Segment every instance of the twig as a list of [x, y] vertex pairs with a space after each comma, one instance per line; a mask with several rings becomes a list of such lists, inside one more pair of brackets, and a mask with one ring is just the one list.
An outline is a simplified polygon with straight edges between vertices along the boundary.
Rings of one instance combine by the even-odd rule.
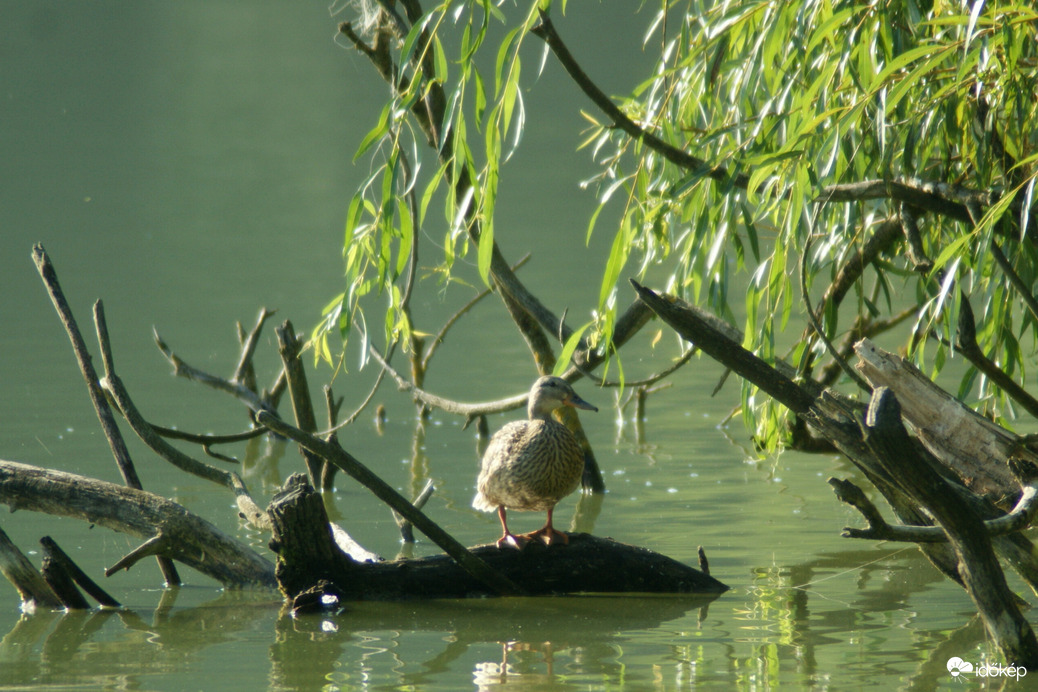
[[186, 472], [227, 487], [232, 487], [231, 473], [196, 460], [177, 449], [156, 434], [135, 405], [118, 376], [106, 376], [102, 381], [102, 385], [110, 395], [131, 428], [140, 439], [161, 457]]
[[[406, 543], [415, 543], [412, 523], [395, 512], [393, 513], [400, 530], [402, 539]], [[433, 481], [429, 479], [421, 491], [412, 502], [415, 508], [421, 510], [432, 495], [435, 489]]]
[[[71, 342], [74, 353], [87, 386], [90, 398], [123, 479], [129, 487], [140, 489], [141, 484], [128, 451], [106, 400], [84, 340], [58, 281], [54, 268], [42, 245], [38, 244], [33, 247], [33, 258], [61, 321]], [[107, 344], [102, 344], [102, 356], [106, 353]], [[100, 301], [95, 306], [95, 312], [99, 309]]]
[[[486, 297], [492, 294], [492, 290], [488, 288], [483, 290], [457, 310], [444, 324], [428, 344], [422, 360], [422, 367], [427, 369], [431, 358], [439, 346], [443, 343], [447, 333], [459, 319], [467, 313]], [[515, 272], [528, 262], [531, 256], [528, 252], [511, 267]]]
[[[278, 349], [288, 380], [288, 386], [297, 427], [307, 433], [314, 433], [317, 429], [316, 417], [314, 412], [308, 384], [300, 357], [302, 343], [297, 339], [291, 322], [287, 320], [275, 330], [278, 342]], [[324, 462], [304, 448], [300, 449], [310, 476], [311, 483], [315, 488], [321, 487]]]
[[[42, 245], [36, 244], [33, 249], [34, 260], [71, 343], [82, 374], [86, 382], [89, 395], [114, 458], [126, 485], [136, 489], [142, 489], [142, 485], [122, 436], [106, 399], [83, 338], [58, 281], [56, 272]], [[112, 362], [112, 355], [107, 335], [102, 302], [97, 300], [94, 307], [95, 322], [102, 356], [107, 369]], [[180, 584], [180, 578], [173, 562], [163, 557], [158, 563], [165, 582], [170, 585]]]
[[260, 410], [269, 410], [268, 405], [254, 392], [243, 385], [224, 378], [212, 375], [191, 366], [184, 361], [172, 351], [154, 328], [153, 336], [158, 348], [174, 367], [174, 374], [210, 387], [230, 394], [238, 399], [254, 413]]
[[800, 284], [809, 322], [830, 355], [840, 366], [843, 370], [863, 391], [871, 393], [872, 388], [857, 372], [853, 370], [847, 362], [837, 351], [825, 332], [812, 306], [806, 280], [806, 267], [811, 245], [811, 239], [810, 234], [806, 239], [800, 262]]
[[255, 325], [243, 341], [242, 349], [237, 366], [231, 379], [231, 382], [244, 383], [246, 373], [251, 366], [253, 357], [258, 343], [260, 333], [267, 319], [274, 315], [276, 311], [269, 310], [266, 308], [262, 308]]
[[415, 386], [389, 364], [374, 345], [369, 345], [369, 352], [380, 364], [397, 382], [400, 389], [409, 393], [417, 402], [454, 414], [464, 416], [469, 419], [484, 415], [506, 412], [520, 408], [525, 405], [528, 397], [528, 392], [497, 401], [469, 404], [454, 401], [435, 395]]
[[[899, 542], [932, 543], [946, 542], [949, 538], [940, 526], [922, 526], [892, 525], [885, 521], [879, 511], [859, 487], [849, 481], [832, 478], [828, 480], [838, 499], [856, 508], [866, 518], [867, 528], [844, 528], [842, 533], [844, 537]], [[1028, 528], [1038, 514], [1038, 484], [1033, 483], [1024, 487], [1018, 502], [1009, 513], [983, 522], [989, 536], [1007, 535]]]

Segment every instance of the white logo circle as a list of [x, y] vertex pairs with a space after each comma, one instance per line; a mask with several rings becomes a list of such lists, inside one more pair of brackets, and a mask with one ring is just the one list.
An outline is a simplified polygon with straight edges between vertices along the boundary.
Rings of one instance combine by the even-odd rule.
[[947, 669], [953, 677], [957, 677], [962, 673], [972, 673], [974, 669], [973, 664], [958, 657], [952, 657], [947, 662]]

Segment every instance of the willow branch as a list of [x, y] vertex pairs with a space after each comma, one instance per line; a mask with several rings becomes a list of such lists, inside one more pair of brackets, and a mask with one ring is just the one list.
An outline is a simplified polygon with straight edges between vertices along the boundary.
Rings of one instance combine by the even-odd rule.
[[595, 84], [581, 67], [557, 32], [548, 15], [542, 10], [540, 14], [540, 23], [530, 31], [543, 40], [573, 80], [591, 101], [612, 121], [614, 125], [679, 167], [699, 173], [714, 180], [745, 189], [748, 183], [748, 177], [742, 174], [732, 176], [724, 166], [712, 165], [666, 142], [638, 125], [621, 111], [603, 91]]
[[[448, 319], [428, 344], [422, 360], [422, 367], [427, 368], [434, 353], [444, 341], [447, 333], [461, 317], [465, 315], [481, 301], [493, 292], [488, 287], [480, 292], [466, 303]], [[531, 256], [528, 252], [510, 267], [514, 272], [527, 263]]]
[[917, 208], [968, 223], [971, 219], [967, 206], [971, 202], [989, 205], [998, 199], [992, 193], [966, 189], [944, 183], [911, 178], [903, 180], [869, 180], [851, 183], [836, 184], [825, 187], [822, 192], [814, 201], [821, 204], [837, 201], [852, 202], [879, 199], [891, 199]]
[[825, 332], [812, 306], [806, 280], [807, 270], [807, 261], [810, 253], [811, 239], [810, 235], [806, 238], [804, 248], [802, 252], [800, 266], [800, 284], [809, 322], [814, 331], [823, 343], [827, 352], [848, 376], [854, 382], [864, 391], [871, 393], [872, 387], [855, 371], [850, 366], [837, 350]]

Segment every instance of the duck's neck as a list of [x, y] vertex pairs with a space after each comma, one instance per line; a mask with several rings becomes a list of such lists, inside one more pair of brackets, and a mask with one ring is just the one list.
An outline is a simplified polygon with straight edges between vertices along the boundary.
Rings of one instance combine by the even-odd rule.
[[552, 409], [545, 407], [542, 401], [532, 398], [531, 398], [528, 404], [528, 418], [531, 420], [539, 420], [548, 421], [552, 420], [551, 415]]

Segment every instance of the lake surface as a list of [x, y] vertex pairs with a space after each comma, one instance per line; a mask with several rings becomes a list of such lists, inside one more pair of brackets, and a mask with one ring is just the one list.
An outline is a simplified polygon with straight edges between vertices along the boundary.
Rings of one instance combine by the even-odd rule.
[[[581, 415], [609, 487], [604, 497], [565, 499], [556, 512], [557, 525], [648, 547], [694, 565], [698, 545], [705, 547], [713, 575], [733, 588], [709, 605], [681, 597], [580, 597], [351, 605], [343, 615], [291, 617], [271, 591], [228, 591], [183, 566], [184, 587], [165, 590], [153, 561], [103, 580], [102, 571], [137, 545], [125, 535], [28, 512], [1, 515], [0, 527], [39, 564], [38, 539], [49, 534], [126, 607], [120, 611], [22, 614], [14, 588], [0, 583], [0, 689], [442, 689], [635, 690], [813, 688], [960, 689], [944, 664], [954, 655], [978, 664], [993, 657], [966, 593], [941, 577], [913, 547], [850, 541], [839, 530], [861, 519], [832, 496], [827, 477], [858, 478], [851, 464], [838, 457], [791, 454], [757, 460], [744, 428], [719, 425], [739, 399], [735, 377], [711, 399], [721, 368], [697, 358], [671, 378], [673, 386], [649, 398], [644, 435], [614, 405], [615, 392], [578, 381], [577, 391], [602, 411]], [[349, 197], [368, 169], [352, 155], [380, 108], [384, 89], [362, 57], [334, 41], [337, 21], [322, 3], [97, 3], [7, 2], [0, 44], [0, 319], [0, 457], [120, 482], [70, 350], [30, 258], [32, 243], [44, 242], [92, 349], [91, 304], [103, 298], [120, 374], [149, 420], [191, 431], [231, 433], [247, 427], [243, 409], [225, 397], [173, 377], [150, 336], [155, 325], [178, 354], [197, 367], [229, 376], [237, 360], [236, 320], [250, 326], [263, 305], [308, 333], [340, 286], [342, 228]], [[586, 152], [576, 152], [584, 103], [552, 60], [527, 95], [529, 133], [502, 180], [496, 231], [507, 257], [534, 252], [522, 275], [549, 306], [579, 324], [598, 298], [598, 274], [612, 235], [602, 231], [585, 247], [585, 223], [595, 200], [577, 184], [593, 170]], [[421, 429], [409, 400], [387, 384], [376, 399], [388, 409], [385, 431], [377, 432], [370, 412], [340, 436], [345, 447], [408, 496], [431, 478], [438, 488], [425, 511], [466, 545], [497, 538], [497, 518], [470, 510], [477, 463], [475, 434], [439, 412]], [[536, 373], [514, 329], [492, 296], [453, 331], [428, 372], [427, 389], [465, 401], [491, 400], [526, 390]], [[569, 16], [556, 22], [592, 75], [614, 94], [634, 88], [652, 62], [639, 43], [648, 16], [631, 12], [636, 3], [571, 4]], [[174, 499], [264, 552], [267, 538], [239, 524], [230, 493], [177, 471], [131, 442], [143, 487]], [[391, 514], [363, 489], [341, 478], [330, 501], [337, 521], [365, 546], [390, 558], [403, 549]], [[239, 458], [250, 490], [262, 504], [302, 462], [292, 447], [267, 440], [222, 450]], [[428, 284], [415, 296], [420, 330], [433, 331], [471, 296], [471, 288]], [[652, 350], [655, 323], [624, 351], [625, 373], [634, 379], [665, 367], [676, 350], [670, 333]], [[375, 375], [353, 357], [334, 385], [352, 411]], [[272, 382], [278, 363], [271, 324], [256, 356], [261, 383]], [[515, 514], [514, 529], [531, 531], [544, 517]], [[331, 373], [317, 369], [310, 384], [316, 393]], [[414, 555], [437, 552], [426, 540], [418, 542]], [[492, 429], [521, 414], [492, 418]], [[431, 244], [422, 263], [435, 263]]]

